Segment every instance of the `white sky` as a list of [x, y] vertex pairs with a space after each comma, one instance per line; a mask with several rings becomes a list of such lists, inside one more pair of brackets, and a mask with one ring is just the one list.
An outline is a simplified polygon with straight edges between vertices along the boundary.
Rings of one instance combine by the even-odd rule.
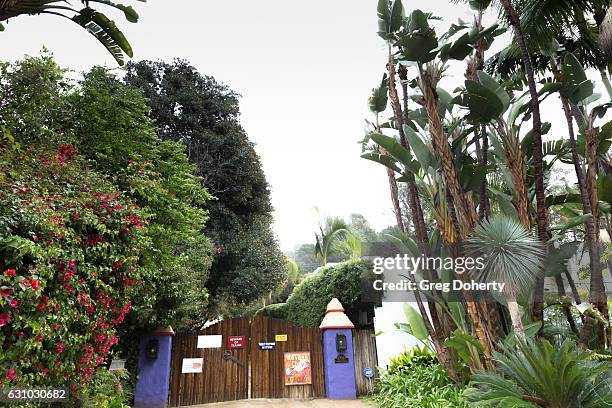
[[[359, 141], [363, 136], [364, 118], [371, 118], [366, 102], [371, 90], [380, 80], [386, 61], [386, 46], [377, 35], [376, 0], [312, 0], [307, 2], [280, 0], [186, 0], [174, 1], [150, 0], [146, 3], [124, 0], [134, 5], [141, 17], [139, 24], [130, 24], [112, 10], [108, 13], [127, 36], [135, 51], [135, 59], [155, 59], [170, 60], [175, 57], [186, 58], [204, 74], [210, 75], [242, 94], [241, 107], [243, 124], [262, 159], [265, 172], [272, 189], [272, 199], [275, 210], [275, 229], [283, 249], [292, 249], [295, 244], [312, 241], [316, 222], [314, 207], [318, 206], [325, 215], [346, 216], [361, 212], [377, 230], [394, 223], [385, 171], [381, 166], [361, 159]], [[52, 52], [61, 66], [81, 71], [96, 65], [116, 66], [114, 60], [96, 40], [76, 25], [53, 16], [23, 16], [11, 20], [0, 35], [0, 60], [17, 60], [25, 53], [35, 55], [44, 45]], [[459, 18], [470, 19], [472, 14], [467, 6], [454, 4], [445, 0], [404, 0], [407, 9], [420, 8], [445, 18], [445, 27]], [[460, 82], [465, 68], [463, 63], [456, 63], [455, 80]]]

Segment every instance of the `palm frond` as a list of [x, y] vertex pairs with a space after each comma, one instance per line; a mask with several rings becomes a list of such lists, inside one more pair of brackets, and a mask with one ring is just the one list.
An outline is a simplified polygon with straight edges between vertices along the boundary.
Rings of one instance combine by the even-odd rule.
[[113, 56], [117, 62], [121, 65], [125, 63], [124, 58], [124, 54], [130, 57], [133, 57], [133, 51], [129, 43], [124, 35], [117, 27], [114, 22], [109, 19], [103, 14], [89, 8], [85, 8], [78, 13], [72, 20], [84, 28], [98, 40]]
[[[111, 54], [120, 65], [124, 65], [125, 57], [133, 57], [133, 50], [124, 35], [118, 28], [115, 23], [104, 14], [90, 7], [88, 3], [96, 3], [105, 5], [122, 11], [127, 20], [134, 23], [138, 21], [139, 16], [132, 6], [116, 3], [109, 0], [90, 0], [82, 1], [86, 7], [79, 10], [74, 9], [69, 0], [6, 0], [0, 2], [0, 22], [21, 15], [48, 14], [55, 15], [69, 19], [81, 26], [96, 38]], [[0, 23], [0, 32], [5, 29]], [[137, 0], [143, 2], [147, 0]]]
[[503, 215], [497, 215], [485, 220], [477, 226], [472, 235], [466, 244], [467, 251], [473, 256], [482, 256], [484, 260], [484, 267], [475, 277], [482, 282], [491, 282], [495, 281], [506, 283], [507, 290], [517, 293], [528, 289], [533, 285], [538, 271], [542, 268], [544, 249], [540, 241], [531, 236], [530, 232], [517, 220]]

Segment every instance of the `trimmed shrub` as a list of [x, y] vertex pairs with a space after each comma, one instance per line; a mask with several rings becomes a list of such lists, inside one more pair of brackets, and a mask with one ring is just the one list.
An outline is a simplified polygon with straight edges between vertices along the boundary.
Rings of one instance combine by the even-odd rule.
[[362, 289], [367, 286], [371, 287], [374, 276], [370, 261], [352, 260], [321, 270], [306, 277], [294, 290], [285, 303], [270, 305], [257, 312], [258, 314], [285, 319], [298, 326], [317, 327], [324, 317], [326, 306], [333, 297], [338, 298], [347, 310], [357, 303], [361, 301]]
[[287, 319], [287, 303], [280, 303], [276, 304], [272, 304], [264, 307], [260, 309], [256, 312], [256, 315], [261, 315], [281, 319]]

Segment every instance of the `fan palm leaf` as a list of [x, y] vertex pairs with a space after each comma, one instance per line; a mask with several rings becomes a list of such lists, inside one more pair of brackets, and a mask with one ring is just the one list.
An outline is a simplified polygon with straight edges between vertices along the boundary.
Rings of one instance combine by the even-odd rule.
[[544, 248], [540, 241], [532, 237], [530, 233], [518, 220], [502, 215], [496, 215], [484, 221], [476, 227], [466, 246], [467, 251], [474, 255], [481, 254], [485, 257], [484, 267], [476, 278], [483, 282], [496, 281], [506, 283], [506, 289], [517, 294], [530, 288], [534, 281], [537, 271], [541, 268], [544, 255]]
[[528, 230], [518, 220], [502, 215], [497, 215], [491, 218], [483, 220], [475, 229], [466, 246], [467, 252], [473, 257], [484, 257], [484, 266], [477, 274], [476, 279], [481, 282], [505, 284], [503, 291], [507, 304], [514, 329], [519, 338], [525, 338], [521, 315], [517, 301], [517, 295], [533, 286], [536, 280], [537, 273], [541, 270], [545, 251], [541, 242], [533, 238]]

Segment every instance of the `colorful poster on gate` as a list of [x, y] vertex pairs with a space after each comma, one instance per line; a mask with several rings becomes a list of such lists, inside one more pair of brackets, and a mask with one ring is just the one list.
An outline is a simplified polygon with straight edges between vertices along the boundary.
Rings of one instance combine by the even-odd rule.
[[312, 376], [310, 352], [286, 352], [284, 355], [285, 379], [285, 385], [301, 385], [312, 384]]

